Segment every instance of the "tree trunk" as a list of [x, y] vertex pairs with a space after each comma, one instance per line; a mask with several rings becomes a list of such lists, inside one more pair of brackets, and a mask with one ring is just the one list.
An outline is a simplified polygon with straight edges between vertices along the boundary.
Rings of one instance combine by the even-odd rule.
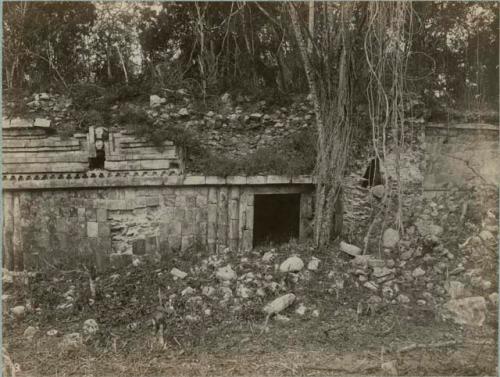
[[[317, 71], [311, 62], [315, 56], [307, 47], [294, 3], [289, 3], [289, 12], [291, 17], [292, 25], [302, 59], [314, 107], [318, 136], [318, 147], [315, 172], [316, 182], [314, 237], [316, 246], [322, 246], [329, 243], [335, 232], [335, 208], [340, 208], [338, 201], [341, 200], [342, 177], [346, 159], [350, 134], [350, 98], [351, 90], [349, 81], [350, 69], [350, 48], [348, 38], [348, 27], [345, 20], [349, 20], [353, 5], [347, 4], [342, 4], [342, 21], [339, 27], [341, 39], [339, 39], [340, 46], [330, 45], [330, 38], [324, 38], [322, 42], [325, 45], [317, 47], [329, 53], [335, 48], [342, 50], [336, 61], [321, 61], [315, 63], [323, 65]], [[335, 66], [339, 67], [335, 81], [331, 70]], [[327, 7], [324, 11], [329, 12], [333, 10]], [[331, 89], [335, 86], [335, 94]]]
[[118, 45], [115, 45], [115, 46], [117, 50], [122, 68], [124, 75], [126, 84], [128, 85], [129, 83], [128, 75], [123, 57], [123, 56], [120, 49]]

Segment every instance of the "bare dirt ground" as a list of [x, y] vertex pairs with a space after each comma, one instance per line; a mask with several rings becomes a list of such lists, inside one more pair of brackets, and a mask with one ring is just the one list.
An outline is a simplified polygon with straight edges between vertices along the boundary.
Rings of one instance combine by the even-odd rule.
[[[237, 348], [232, 351], [223, 353], [201, 352], [194, 354], [187, 354], [174, 348], [163, 351], [151, 351], [144, 353], [107, 353], [101, 354], [84, 351], [64, 356], [53, 351], [56, 345], [38, 341], [31, 347], [22, 349], [12, 348], [22, 369], [16, 376], [20, 377], [37, 376], [114, 376], [122, 375], [135, 376], [221, 376], [225, 375], [248, 376], [276, 376], [301, 375], [305, 376], [328, 375], [388, 375], [388, 371], [381, 368], [383, 362], [394, 362], [398, 375], [415, 375], [419, 376], [438, 375], [496, 375], [496, 348], [490, 339], [474, 338], [454, 346], [416, 349], [406, 352], [382, 352], [384, 348], [353, 352], [336, 352], [328, 349], [315, 351], [293, 350], [285, 350], [278, 352], [245, 351]], [[258, 348], [258, 342], [248, 341], [247, 348]]]

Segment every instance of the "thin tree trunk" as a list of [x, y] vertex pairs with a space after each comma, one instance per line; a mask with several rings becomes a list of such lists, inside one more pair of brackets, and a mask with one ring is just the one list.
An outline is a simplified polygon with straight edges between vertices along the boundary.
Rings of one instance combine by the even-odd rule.
[[128, 85], [129, 83], [128, 75], [123, 57], [123, 56], [120, 49], [118, 45], [115, 45], [116, 48], [120, 59], [121, 64], [125, 79], [126, 84]]
[[314, 36], [314, 18], [315, 14], [314, 7], [314, 0], [309, 0], [309, 17], [308, 22], [310, 39], [308, 41], [308, 52], [312, 54], [312, 39]]
[[[341, 13], [341, 21], [338, 25], [338, 37], [333, 44], [328, 35], [317, 45], [323, 57], [321, 61], [315, 61], [322, 67], [315, 70], [311, 60], [318, 56], [307, 48], [295, 5], [289, 2], [289, 11], [295, 36], [303, 62], [315, 113], [318, 133], [318, 147], [315, 172], [316, 186], [314, 236], [316, 245], [321, 246], [331, 242], [331, 236], [335, 234], [335, 208], [339, 208], [338, 201], [340, 197], [343, 173], [347, 154], [350, 135], [351, 89], [349, 80], [350, 68], [349, 20], [353, 9], [351, 4], [342, 4]], [[327, 6], [324, 11], [328, 13], [334, 10]], [[340, 55], [330, 53], [339, 49]], [[325, 19], [331, 19], [331, 15], [327, 13]], [[332, 30], [334, 25], [328, 25]]]

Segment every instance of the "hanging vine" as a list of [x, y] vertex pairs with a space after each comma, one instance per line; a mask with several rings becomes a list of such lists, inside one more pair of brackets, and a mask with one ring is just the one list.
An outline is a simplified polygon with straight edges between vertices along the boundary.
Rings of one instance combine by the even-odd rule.
[[[342, 183], [350, 142], [351, 133], [352, 99], [352, 49], [351, 42], [353, 30], [352, 26], [355, 3], [328, 4], [320, 8], [324, 16], [317, 19], [323, 21], [318, 27], [319, 31], [314, 38], [307, 26], [301, 22], [295, 4], [289, 2], [289, 9], [293, 28], [304, 65], [315, 112], [318, 135], [318, 151], [315, 172], [316, 182], [314, 235], [316, 245], [321, 246], [329, 243], [334, 235], [335, 212], [342, 190]], [[310, 49], [306, 43], [307, 39], [310, 43]]]
[[366, 252], [373, 226], [380, 216], [383, 209], [383, 229], [387, 218], [387, 211], [393, 196], [396, 195], [397, 211], [395, 218], [395, 226], [399, 231], [404, 232], [402, 220], [403, 212], [402, 203], [401, 158], [401, 152], [405, 142], [405, 121], [404, 104], [405, 82], [406, 73], [410, 51], [410, 38], [407, 37], [412, 28], [411, 3], [405, 2], [370, 2], [368, 6], [368, 23], [364, 41], [364, 50], [369, 73], [368, 77], [367, 94], [369, 114], [372, 128], [372, 139], [374, 154], [380, 160], [382, 169], [387, 172], [386, 162], [389, 149], [395, 153], [395, 183], [386, 178], [384, 185], [385, 189], [381, 208], [374, 218], [365, 238], [364, 252]]

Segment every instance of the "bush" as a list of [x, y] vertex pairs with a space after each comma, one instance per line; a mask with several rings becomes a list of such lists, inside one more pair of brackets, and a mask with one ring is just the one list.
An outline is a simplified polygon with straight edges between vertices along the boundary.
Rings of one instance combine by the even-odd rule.
[[246, 156], [239, 158], [229, 158], [219, 153], [214, 153], [206, 149], [193, 131], [174, 124], [163, 124], [154, 122], [142, 108], [129, 108], [119, 116], [119, 123], [133, 131], [137, 137], [150, 141], [160, 150], [167, 139], [176, 145], [184, 149], [186, 154], [186, 169], [190, 172], [216, 176], [269, 174], [286, 175], [311, 174], [314, 168], [316, 156], [316, 138], [314, 133], [310, 131], [297, 132], [281, 143], [276, 146], [261, 148]]
[[73, 106], [78, 110], [87, 110], [95, 108], [98, 104], [104, 97], [105, 89], [99, 86], [94, 84], [85, 83], [83, 84], [77, 84], [72, 86], [70, 92], [70, 96], [73, 102]]
[[240, 175], [262, 175], [267, 174], [288, 175], [311, 174], [315, 166], [316, 150], [316, 140], [313, 132], [303, 131], [292, 135], [290, 139], [283, 142], [276, 146], [261, 148], [250, 154], [241, 158], [233, 159], [225, 157], [204, 151], [202, 155], [191, 155], [192, 166], [188, 165], [191, 169], [202, 174], [219, 176]]

